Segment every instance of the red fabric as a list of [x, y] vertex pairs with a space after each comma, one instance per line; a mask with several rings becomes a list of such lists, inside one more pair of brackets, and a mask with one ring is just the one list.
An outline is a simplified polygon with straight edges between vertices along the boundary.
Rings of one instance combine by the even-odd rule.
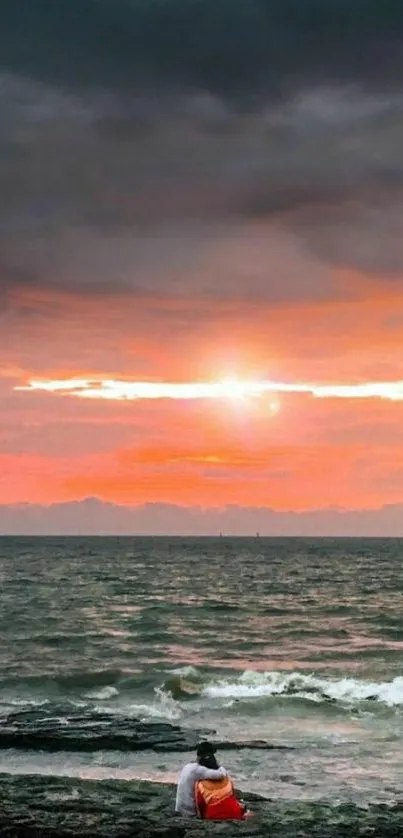
[[218, 820], [241, 820], [244, 816], [244, 808], [240, 802], [233, 796], [227, 798], [217, 803], [211, 804], [206, 804], [203, 797], [199, 791], [197, 797], [197, 805], [200, 815], [203, 819]]

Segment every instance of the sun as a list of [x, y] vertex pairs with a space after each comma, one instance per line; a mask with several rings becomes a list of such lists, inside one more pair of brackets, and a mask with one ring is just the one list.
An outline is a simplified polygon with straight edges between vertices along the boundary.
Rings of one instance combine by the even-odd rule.
[[218, 389], [222, 397], [237, 400], [244, 400], [249, 393], [250, 392], [248, 383], [236, 378], [228, 378], [218, 383]]
[[248, 413], [258, 411], [270, 417], [274, 417], [281, 411], [281, 404], [276, 394], [271, 392], [265, 392], [265, 387], [261, 381], [241, 379], [234, 377], [229, 377], [219, 381], [214, 385], [217, 398], [237, 406], [243, 414], [246, 410]]

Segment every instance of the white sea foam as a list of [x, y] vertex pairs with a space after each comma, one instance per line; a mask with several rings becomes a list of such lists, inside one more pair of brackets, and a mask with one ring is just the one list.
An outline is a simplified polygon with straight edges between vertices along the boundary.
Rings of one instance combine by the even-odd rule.
[[223, 679], [211, 682], [203, 688], [202, 695], [211, 698], [236, 699], [250, 699], [280, 695], [304, 698], [318, 703], [330, 699], [346, 704], [351, 705], [367, 700], [378, 701], [388, 706], [396, 706], [403, 705], [403, 677], [397, 677], [389, 682], [374, 682], [350, 678], [335, 680], [295, 672], [289, 673], [275, 671], [260, 673], [246, 671], [236, 679]]
[[35, 699], [12, 697], [0, 697], [0, 712], [14, 712], [15, 708], [30, 709], [38, 709], [50, 704], [49, 699]]
[[[123, 701], [111, 706], [95, 706], [95, 710], [104, 714], [109, 714], [111, 717], [116, 716], [120, 716], [124, 718], [134, 718], [143, 721], [148, 721], [152, 719], [158, 719], [168, 721], [174, 721], [179, 719], [182, 715], [182, 710], [179, 704], [168, 694], [158, 687], [154, 689], [155, 699], [148, 702], [129, 702]], [[101, 689], [100, 693], [105, 692]]]
[[112, 717], [133, 718], [142, 721], [148, 721], [152, 719], [158, 719], [168, 721], [174, 721], [179, 719], [183, 712], [176, 702], [172, 701], [157, 701], [146, 703], [139, 703], [123, 704], [112, 707], [98, 706], [93, 707], [96, 712], [109, 715]]
[[152, 704], [147, 706], [149, 716], [160, 718], [164, 718], [173, 721], [179, 719], [182, 715], [182, 711], [180, 705], [174, 700], [170, 694], [165, 693], [162, 688], [156, 687], [154, 691], [157, 700]]
[[120, 694], [116, 687], [112, 686], [106, 686], [98, 690], [94, 690], [89, 692], [85, 694], [86, 699], [87, 698], [104, 701], [115, 697]]
[[181, 667], [170, 670], [170, 674], [180, 676], [186, 678], [200, 678], [200, 673], [195, 667], [191, 665]]
[[152, 719], [157, 719], [171, 721], [176, 721], [181, 717], [182, 713], [179, 708], [162, 706], [157, 704], [150, 705], [137, 705], [137, 714], [141, 721], [146, 721]]

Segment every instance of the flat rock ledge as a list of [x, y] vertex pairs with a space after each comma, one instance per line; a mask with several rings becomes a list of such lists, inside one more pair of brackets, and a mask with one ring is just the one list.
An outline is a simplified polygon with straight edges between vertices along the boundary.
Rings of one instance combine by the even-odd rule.
[[[150, 750], [158, 752], [187, 752], [195, 749], [200, 740], [215, 735], [213, 730], [188, 730], [167, 722], [146, 722], [139, 719], [114, 716], [107, 714], [89, 712], [81, 714], [48, 716], [44, 710], [27, 711], [23, 710], [0, 717], [0, 749], [11, 748], [37, 750], [50, 752], [65, 751], [90, 752], [101, 750], [137, 751]], [[273, 745], [263, 740], [224, 742], [219, 741], [214, 739], [219, 750], [262, 749], [287, 749], [287, 746]]]
[[267, 800], [257, 795], [245, 794], [245, 798], [256, 813], [252, 820], [245, 822], [212, 823], [178, 818], [173, 813], [175, 786], [139, 781], [94, 781], [46, 776], [32, 776], [0, 774], [0, 838], [216, 838], [236, 838], [241, 835], [250, 838], [347, 838], [400, 838], [403, 834], [403, 805], [374, 805], [364, 809], [351, 804], [333, 806], [326, 802], [315, 803]]

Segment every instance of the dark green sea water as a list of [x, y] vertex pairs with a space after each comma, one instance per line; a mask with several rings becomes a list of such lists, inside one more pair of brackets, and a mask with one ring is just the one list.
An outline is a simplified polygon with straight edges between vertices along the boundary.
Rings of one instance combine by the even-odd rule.
[[[5, 714], [17, 707], [43, 707], [50, 717], [89, 709], [117, 715], [174, 721], [185, 727], [213, 727], [221, 738], [262, 738], [296, 747], [290, 752], [228, 752], [224, 760], [241, 785], [273, 796], [365, 800], [394, 800], [403, 783], [403, 542], [398, 540], [166, 539], [127, 538], [55, 539], [4, 538], [0, 540], [0, 713]], [[150, 776], [161, 779], [174, 778], [183, 758], [179, 755], [162, 757], [151, 753], [45, 754], [12, 750], [0, 751], [0, 770], [41, 771], [98, 776]]]

